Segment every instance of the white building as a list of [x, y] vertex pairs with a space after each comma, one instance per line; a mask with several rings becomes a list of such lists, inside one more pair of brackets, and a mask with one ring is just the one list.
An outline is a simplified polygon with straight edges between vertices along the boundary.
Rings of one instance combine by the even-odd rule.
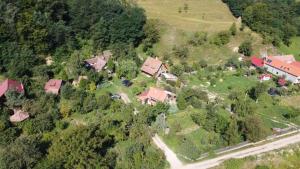
[[292, 55], [287, 55], [285, 56], [269, 56], [264, 59], [264, 66], [268, 72], [269, 72], [277, 76], [284, 77], [285, 77], [285, 79], [293, 83], [300, 83], [300, 62], [297, 62]]

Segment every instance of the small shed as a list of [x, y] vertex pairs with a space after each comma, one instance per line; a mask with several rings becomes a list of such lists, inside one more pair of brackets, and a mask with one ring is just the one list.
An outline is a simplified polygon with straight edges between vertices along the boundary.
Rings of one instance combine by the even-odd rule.
[[14, 109], [14, 111], [13, 109], [14, 113], [12, 116], [11, 115], [9, 119], [12, 123], [21, 122], [29, 118], [29, 114], [28, 113], [23, 111], [20, 109]]

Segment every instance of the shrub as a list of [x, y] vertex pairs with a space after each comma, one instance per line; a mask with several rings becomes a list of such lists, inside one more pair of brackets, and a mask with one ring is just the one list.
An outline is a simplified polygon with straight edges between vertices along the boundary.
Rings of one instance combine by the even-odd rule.
[[253, 51], [252, 47], [252, 43], [248, 40], [244, 41], [239, 47], [239, 48], [238, 52], [246, 56], [251, 56], [251, 55]]

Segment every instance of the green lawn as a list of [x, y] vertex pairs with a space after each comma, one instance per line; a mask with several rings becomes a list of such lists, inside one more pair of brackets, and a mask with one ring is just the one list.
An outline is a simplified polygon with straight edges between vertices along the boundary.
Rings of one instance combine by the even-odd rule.
[[96, 94], [96, 96], [98, 96], [103, 93], [106, 92], [108, 92], [113, 94], [122, 93], [120, 92], [127, 94], [129, 98], [134, 104], [138, 104], [136, 98], [136, 91], [144, 91], [141, 89], [144, 89], [142, 86], [146, 86], [145, 90], [147, 88], [151, 86], [155, 86], [155, 79], [151, 78], [153, 77], [148, 77], [141, 73], [140, 73], [137, 78], [133, 79], [132, 82], [133, 82], [132, 86], [128, 87], [126, 87], [123, 85], [121, 80], [115, 77], [114, 77], [112, 81], [107, 82], [101, 85], [100, 89], [97, 89]]
[[295, 59], [300, 60], [300, 37], [294, 37], [291, 39], [291, 43], [289, 47], [287, 46], [282, 44], [279, 48], [279, 51], [283, 53], [284, 54], [292, 54], [297, 58]]
[[[187, 110], [174, 114], [172, 114], [167, 117], [167, 123], [170, 128], [170, 132], [168, 135], [160, 134], [168, 146], [177, 154], [179, 154], [179, 157], [185, 156], [189, 158], [197, 158], [201, 156], [201, 154], [206, 153], [211, 150], [213, 150], [221, 147], [221, 144], [216, 144], [213, 142], [218, 140], [218, 138], [214, 138], [211, 134], [193, 122], [190, 116], [191, 112], [196, 111], [203, 111], [201, 110], [195, 110], [192, 108], [188, 108]], [[229, 118], [229, 114], [226, 110], [221, 109], [217, 112], [225, 116], [225, 118]], [[183, 160], [187, 160], [184, 157]]]
[[233, 90], [243, 89], [242, 90], [248, 89], [256, 85], [258, 82], [257, 76], [252, 76], [248, 77], [242, 76], [236, 76], [232, 74], [228, 75], [225, 75], [225, 77], [221, 79], [218, 79], [218, 80], [215, 86], [211, 86], [210, 85], [209, 90], [222, 94], [228, 94]]

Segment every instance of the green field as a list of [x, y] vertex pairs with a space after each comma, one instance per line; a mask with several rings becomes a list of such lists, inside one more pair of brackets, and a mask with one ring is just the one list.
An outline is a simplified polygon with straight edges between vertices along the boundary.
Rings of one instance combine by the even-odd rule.
[[[146, 11], [148, 18], [160, 19], [165, 23], [177, 29], [180, 29], [188, 31], [197, 31], [216, 32], [228, 29], [236, 19], [232, 15], [227, 6], [223, 4], [221, 0], [167, 0], [136, 0], [137, 4], [143, 7]], [[187, 4], [188, 9], [186, 13], [184, 9], [184, 4]], [[181, 8], [182, 12], [180, 14], [178, 9]]]
[[295, 59], [300, 60], [300, 37], [294, 37], [291, 40], [291, 42], [290, 46], [282, 45], [279, 47], [279, 51], [283, 53], [284, 54], [292, 54], [297, 58]]

